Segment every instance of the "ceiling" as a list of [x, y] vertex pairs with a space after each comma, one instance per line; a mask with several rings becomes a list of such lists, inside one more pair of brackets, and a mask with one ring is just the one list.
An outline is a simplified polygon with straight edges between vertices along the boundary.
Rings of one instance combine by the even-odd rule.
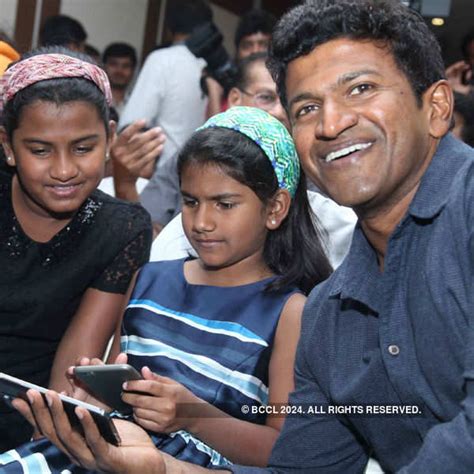
[[450, 64], [456, 60], [461, 59], [460, 45], [464, 36], [471, 30], [474, 30], [474, 0], [451, 0], [451, 7], [450, 16], [445, 19], [445, 25], [441, 27], [431, 27], [441, 44], [446, 64]]
[[[451, 4], [450, 15], [445, 21], [445, 25], [441, 27], [431, 27], [441, 44], [446, 64], [450, 64], [456, 60], [461, 58], [460, 45], [463, 37], [469, 30], [474, 29], [474, 0], [423, 0], [439, 4], [444, 2]], [[262, 0], [259, 2], [263, 8], [273, 12], [275, 15], [280, 15], [293, 6], [301, 2], [298, 0]], [[240, 15], [257, 3], [253, 0], [241, 0], [237, 2], [233, 0], [212, 0], [213, 2], [222, 6]], [[430, 25], [430, 19], [426, 19]], [[417, 2], [421, 0], [411, 0]]]

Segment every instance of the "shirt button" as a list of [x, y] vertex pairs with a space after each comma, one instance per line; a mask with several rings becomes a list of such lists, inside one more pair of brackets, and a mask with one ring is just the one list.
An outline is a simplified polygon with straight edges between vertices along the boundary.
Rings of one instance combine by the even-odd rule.
[[399, 355], [400, 351], [400, 348], [396, 345], [389, 345], [388, 347], [388, 351], [392, 356], [396, 356]]

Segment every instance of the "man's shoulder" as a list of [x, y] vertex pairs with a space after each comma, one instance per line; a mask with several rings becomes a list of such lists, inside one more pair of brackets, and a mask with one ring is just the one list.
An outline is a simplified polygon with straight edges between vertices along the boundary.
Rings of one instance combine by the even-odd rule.
[[147, 58], [147, 62], [153, 62], [151, 63], [162, 62], [174, 62], [186, 60], [198, 60], [189, 50], [184, 44], [177, 44], [155, 50], [150, 53]]

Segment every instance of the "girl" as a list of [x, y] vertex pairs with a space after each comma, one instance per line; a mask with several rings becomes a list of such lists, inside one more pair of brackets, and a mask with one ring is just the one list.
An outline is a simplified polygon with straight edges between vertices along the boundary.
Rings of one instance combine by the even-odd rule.
[[[147, 264], [140, 272], [123, 319], [121, 334], [117, 334], [111, 357], [119, 352], [119, 341], [131, 364], [142, 369], [144, 380], [127, 382], [122, 399], [132, 405], [134, 421], [150, 433], [155, 446], [179, 459], [204, 466], [223, 465], [229, 462], [265, 465], [284, 418], [257, 414], [262, 405], [286, 403], [293, 386], [293, 366], [304, 296], [313, 286], [327, 277], [330, 269], [312, 222], [305, 186], [292, 140], [284, 126], [266, 112], [249, 107], [234, 107], [210, 120], [192, 136], [181, 152], [178, 163], [183, 201], [183, 227], [199, 257]], [[39, 394], [30, 390], [33, 411], [43, 433], [73, 459], [59, 424], [60, 438]], [[51, 461], [54, 450], [20, 448], [18, 456], [40, 451]], [[15, 406], [35, 424], [27, 404], [17, 399]], [[70, 447], [76, 449], [84, 440], [76, 433]], [[98, 469], [90, 455], [82, 467]], [[52, 394], [51, 400], [53, 412], [57, 401]]]
[[[81, 59], [63, 54], [60, 48], [41, 51], [20, 61], [8, 69], [2, 79], [3, 126], [0, 132], [9, 172], [0, 171], [0, 267], [0, 371], [58, 390], [70, 387], [64, 375], [67, 367], [76, 360], [78, 355], [102, 356], [126, 301], [124, 295], [137, 268], [147, 261], [151, 237], [149, 217], [139, 206], [117, 201], [95, 190], [103, 174], [105, 157], [109, 151], [114, 133], [114, 124], [109, 122], [108, 111], [111, 95], [107, 77], [100, 68]], [[31, 438], [31, 429], [24, 419], [10, 407], [0, 402], [0, 449], [5, 450]]]

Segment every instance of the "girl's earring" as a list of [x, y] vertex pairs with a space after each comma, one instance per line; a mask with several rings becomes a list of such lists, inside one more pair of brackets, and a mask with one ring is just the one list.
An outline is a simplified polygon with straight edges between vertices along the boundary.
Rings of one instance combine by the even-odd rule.
[[272, 225], [276, 225], [276, 220], [274, 219], [272, 219], [271, 222]]
[[11, 156], [7, 156], [6, 158], [7, 162], [11, 162], [12, 161], [12, 157]]

